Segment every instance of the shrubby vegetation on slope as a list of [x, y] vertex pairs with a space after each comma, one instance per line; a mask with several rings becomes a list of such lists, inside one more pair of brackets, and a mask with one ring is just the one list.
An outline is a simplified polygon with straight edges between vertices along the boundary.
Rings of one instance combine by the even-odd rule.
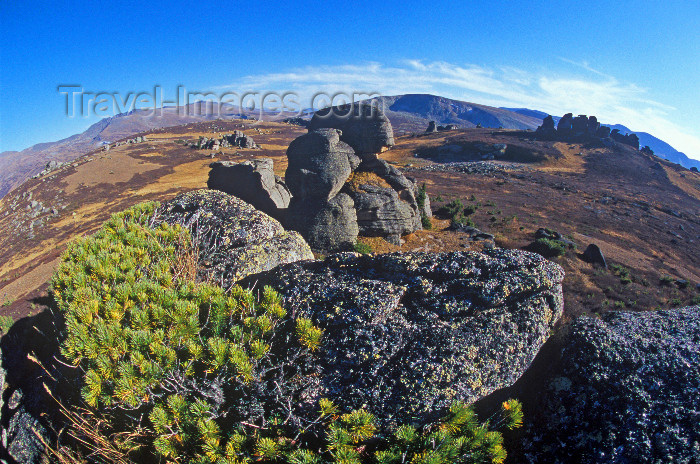
[[[502, 462], [505, 457], [501, 434], [494, 429], [519, 427], [522, 415], [518, 401], [505, 402], [498, 421], [479, 423], [473, 410], [460, 403], [454, 403], [442, 421], [419, 429], [406, 424], [393, 431], [379, 430], [372, 414], [364, 409], [343, 413], [329, 400], [323, 399], [316, 404], [306, 404], [298, 392], [319, 381], [319, 372], [314, 372], [309, 361], [323, 345], [322, 332], [308, 319], [292, 317], [282, 305], [277, 292], [266, 286], [259, 295], [237, 286], [228, 292], [210, 283], [196, 281], [197, 257], [187, 230], [165, 224], [153, 229], [150, 223], [157, 204], [145, 203], [113, 216], [96, 235], [75, 241], [66, 252], [52, 283], [57, 304], [65, 319], [61, 354], [80, 370], [81, 396], [86, 409], [71, 405], [66, 412], [73, 423], [73, 445], [93, 453], [89, 460], [103, 462], [121, 454], [123, 460], [151, 462], [157, 457], [165, 462], [207, 462], [236, 463], [252, 461], [302, 463]], [[63, 462], [80, 462], [80, 452], [58, 447]], [[83, 417], [97, 417], [108, 426], [88, 432]]]

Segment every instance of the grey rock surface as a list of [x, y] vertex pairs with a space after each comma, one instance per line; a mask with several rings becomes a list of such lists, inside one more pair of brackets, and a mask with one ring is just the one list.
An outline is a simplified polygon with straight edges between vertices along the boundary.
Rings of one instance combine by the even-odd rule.
[[544, 417], [537, 426], [530, 429], [529, 462], [546, 463], [697, 463], [700, 454], [700, 306], [684, 308], [643, 313], [623, 312], [609, 312], [601, 318], [580, 318], [574, 321], [567, 345], [563, 348], [561, 369], [552, 379], [543, 400]]
[[417, 207], [414, 194], [406, 190], [403, 196], [393, 188], [377, 186], [370, 184], [362, 184], [351, 193], [357, 212], [357, 218], [360, 234], [367, 236], [391, 237], [405, 235], [421, 228], [420, 215]]
[[379, 107], [369, 104], [352, 104], [327, 108], [316, 112], [307, 126], [310, 131], [321, 128], [334, 128], [342, 131], [341, 140], [351, 146], [357, 155], [364, 159], [371, 155], [377, 154], [394, 145], [393, 129], [389, 120]]
[[534, 254], [515, 250], [491, 250], [485, 253], [467, 252], [445, 253], [397, 253], [373, 256], [344, 253], [329, 256], [323, 261], [293, 263], [250, 278], [251, 284], [270, 285], [279, 290], [288, 308], [294, 308], [295, 316], [308, 317], [325, 330], [318, 363], [321, 385], [306, 396], [331, 398], [344, 409], [367, 407], [383, 424], [422, 423], [454, 400], [472, 402], [498, 389], [512, 384], [528, 367], [562, 313], [562, 268]]
[[213, 275], [215, 281], [220, 282], [226, 287], [248, 275], [272, 269], [278, 265], [302, 260], [313, 259], [313, 255], [308, 245], [297, 232], [285, 230], [279, 222], [240, 199], [219, 191], [203, 189], [184, 193], [162, 204], [155, 213], [153, 220], [153, 227], [163, 222], [182, 225], [190, 230], [195, 244], [199, 248], [202, 273]]
[[288, 207], [292, 195], [282, 179], [274, 174], [273, 165], [273, 160], [269, 158], [259, 158], [238, 163], [223, 161], [211, 163], [207, 186], [211, 189], [219, 190], [237, 197], [247, 202], [267, 214], [279, 219], [284, 209]]
[[318, 250], [350, 250], [357, 240], [359, 231], [354, 202], [350, 196], [344, 193], [340, 193], [329, 201], [307, 201], [294, 199], [290, 205], [288, 217], [288, 225], [291, 229], [299, 231], [306, 239], [311, 247]]
[[332, 198], [338, 193], [352, 172], [351, 161], [356, 162], [355, 155], [352, 149], [345, 143], [340, 141], [340, 131], [333, 129], [318, 129], [299, 137], [290, 144], [287, 151], [288, 167], [285, 176], [286, 183], [293, 195], [299, 199], [321, 199], [328, 200]]

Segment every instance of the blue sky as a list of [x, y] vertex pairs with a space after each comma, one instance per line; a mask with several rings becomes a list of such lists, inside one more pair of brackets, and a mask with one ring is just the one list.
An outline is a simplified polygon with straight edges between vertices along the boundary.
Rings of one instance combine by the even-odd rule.
[[422, 2], [414, 1], [390, 2], [194, 2], [86, 2], [68, 1], [34, 2], [0, 2], [0, 151], [22, 149], [36, 143], [56, 140], [83, 130], [100, 118], [65, 117], [65, 96], [56, 91], [60, 84], [76, 84], [88, 91], [128, 92], [151, 91], [157, 84], [169, 98], [180, 84], [190, 90], [239, 91], [293, 90], [305, 96], [319, 90], [362, 91], [390, 94], [422, 91], [495, 106], [524, 106], [557, 114], [568, 112], [597, 115], [600, 121], [624, 124], [634, 130], [651, 132], [692, 157], [700, 158], [700, 1], [659, 1], [571, 2], [560, 1]]

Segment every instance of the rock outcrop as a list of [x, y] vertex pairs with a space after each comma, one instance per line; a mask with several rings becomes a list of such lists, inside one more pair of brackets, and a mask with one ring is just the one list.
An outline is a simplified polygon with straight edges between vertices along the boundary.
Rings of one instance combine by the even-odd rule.
[[[397, 169], [375, 156], [387, 146], [388, 135], [393, 133], [390, 123], [380, 118], [380, 122], [372, 118], [350, 117], [344, 120], [335, 115], [339, 110], [335, 109], [324, 117], [315, 115], [308, 134], [299, 137], [292, 142], [287, 150], [288, 166], [285, 176], [286, 184], [293, 195], [287, 211], [286, 224], [289, 228], [299, 231], [314, 249], [325, 251], [336, 251], [348, 249], [356, 242], [358, 234], [383, 237], [395, 244], [400, 244], [401, 236], [421, 228], [421, 212], [417, 202], [417, 186]], [[312, 129], [324, 122], [346, 129], [325, 128]], [[349, 129], [352, 135], [348, 138], [345, 131]], [[361, 150], [358, 157], [355, 147]], [[363, 142], [363, 136], [370, 137]]]
[[380, 108], [371, 103], [355, 103], [346, 105], [331, 107], [315, 112], [308, 126], [309, 131], [324, 128], [340, 129], [341, 133], [340, 140], [351, 146], [357, 156], [363, 159], [375, 158], [377, 154], [394, 145], [393, 129], [389, 120]]
[[246, 135], [241, 131], [236, 130], [231, 134], [226, 134], [219, 138], [200, 137], [198, 141], [190, 144], [191, 147], [199, 149], [218, 150], [222, 148], [228, 148], [235, 147], [252, 149], [257, 147], [252, 137]]
[[386, 238], [390, 243], [400, 244], [400, 237], [421, 228], [421, 214], [416, 199], [417, 189], [415, 184], [404, 176], [400, 171], [383, 160], [378, 159], [370, 163], [364, 163], [361, 167], [362, 171], [357, 171], [352, 181], [348, 185], [348, 190], [355, 203], [360, 234], [366, 236], [378, 236]]
[[47, 455], [44, 443], [55, 444], [55, 433], [58, 429], [55, 424], [62, 418], [57, 409], [56, 400], [50, 397], [44, 385], [57, 396], [66, 398], [66, 392], [57, 391], [56, 380], [69, 373], [58, 368], [66, 367], [56, 363], [56, 355], [59, 349], [57, 329], [53, 317], [48, 310], [38, 315], [24, 318], [16, 322], [9, 331], [0, 338], [0, 462], [33, 463], [47, 463], [52, 462]]
[[207, 185], [210, 189], [219, 190], [237, 197], [249, 203], [256, 208], [275, 218], [281, 218], [289, 203], [292, 195], [282, 179], [274, 174], [273, 167], [273, 160], [269, 158], [259, 158], [238, 163], [223, 161], [210, 164], [210, 170]]
[[562, 313], [562, 268], [536, 255], [516, 250], [491, 250], [485, 253], [468, 252], [446, 253], [399, 253], [371, 256], [348, 253], [332, 255], [323, 261], [293, 263], [250, 278], [251, 284], [270, 285], [279, 290], [287, 306], [295, 309], [296, 315], [310, 318], [325, 331], [317, 367], [321, 383], [306, 394], [312, 398], [325, 397], [333, 399], [345, 410], [366, 406], [383, 424], [421, 423], [455, 400], [472, 402], [500, 388], [511, 385], [528, 367]]
[[194, 243], [200, 253], [201, 272], [228, 287], [244, 277], [269, 270], [279, 265], [314, 258], [308, 245], [297, 232], [285, 230], [279, 222], [240, 199], [219, 191], [202, 189], [185, 193], [162, 204], [154, 214], [153, 226], [163, 222], [182, 225], [191, 231]]
[[438, 131], [436, 122], [434, 121], [429, 121], [428, 127], [426, 129], [426, 133], [433, 133]]
[[700, 314], [700, 306], [642, 313], [632, 312], [609, 312], [601, 318], [580, 318], [573, 323], [567, 346], [563, 350], [561, 371], [551, 381], [543, 402], [544, 417], [530, 431], [528, 458], [530, 462], [555, 463], [583, 462], [588, 463], [695, 463], [700, 455]]
[[595, 140], [612, 140], [639, 149], [639, 140], [636, 134], [621, 134], [618, 129], [611, 130], [609, 127], [601, 125], [595, 116], [580, 115], [574, 118], [572, 113], [566, 113], [559, 121], [555, 130], [553, 118], [549, 115], [543, 119], [542, 125], [538, 127], [535, 133], [536, 138], [543, 140], [549, 140], [569, 142], [589, 142]]

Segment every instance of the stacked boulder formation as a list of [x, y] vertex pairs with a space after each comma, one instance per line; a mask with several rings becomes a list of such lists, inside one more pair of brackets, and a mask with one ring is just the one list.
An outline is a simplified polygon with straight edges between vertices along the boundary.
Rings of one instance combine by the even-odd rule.
[[417, 186], [397, 169], [376, 156], [394, 145], [393, 132], [390, 122], [380, 109], [366, 105], [345, 106], [323, 110], [316, 113], [309, 124], [309, 133], [294, 140], [287, 150], [289, 164], [284, 178], [293, 196], [288, 211], [288, 226], [302, 234], [313, 248], [324, 250], [343, 249], [356, 242], [357, 235], [382, 237], [391, 243], [401, 244], [401, 236], [421, 229], [421, 213], [417, 200]]
[[194, 148], [200, 149], [217, 150], [221, 148], [228, 148], [235, 147], [252, 149], [257, 147], [252, 137], [246, 135], [241, 131], [236, 130], [233, 134], [224, 134], [220, 139], [204, 137], [200, 137], [198, 141], [190, 145]]
[[436, 121], [429, 121], [429, 124], [426, 130], [426, 133], [430, 133], [446, 131], [450, 131], [459, 129], [459, 126], [455, 124], [440, 125], [436, 125]]
[[384, 238], [391, 243], [400, 245], [402, 236], [422, 228], [421, 217], [430, 214], [428, 198], [418, 206], [418, 185], [384, 160], [378, 158], [378, 154], [394, 145], [393, 130], [388, 119], [380, 109], [367, 105], [347, 105], [318, 111], [308, 125], [309, 132], [292, 141], [287, 150], [288, 165], [284, 180], [274, 176], [272, 159], [265, 159], [238, 163], [219, 162], [211, 164], [208, 187], [237, 196], [281, 221], [290, 229], [298, 231], [314, 249], [324, 252], [349, 249], [356, 243], [358, 235]]
[[556, 128], [551, 114], [544, 118], [541, 126], [537, 128], [535, 133], [537, 138], [541, 140], [552, 140], [568, 142], [587, 142], [595, 140], [611, 140], [634, 147], [635, 149], [639, 149], [639, 140], [636, 134], [621, 134], [618, 129], [611, 130], [609, 127], [600, 125], [595, 116], [580, 115], [574, 118], [572, 113], [568, 113], [559, 120]]

